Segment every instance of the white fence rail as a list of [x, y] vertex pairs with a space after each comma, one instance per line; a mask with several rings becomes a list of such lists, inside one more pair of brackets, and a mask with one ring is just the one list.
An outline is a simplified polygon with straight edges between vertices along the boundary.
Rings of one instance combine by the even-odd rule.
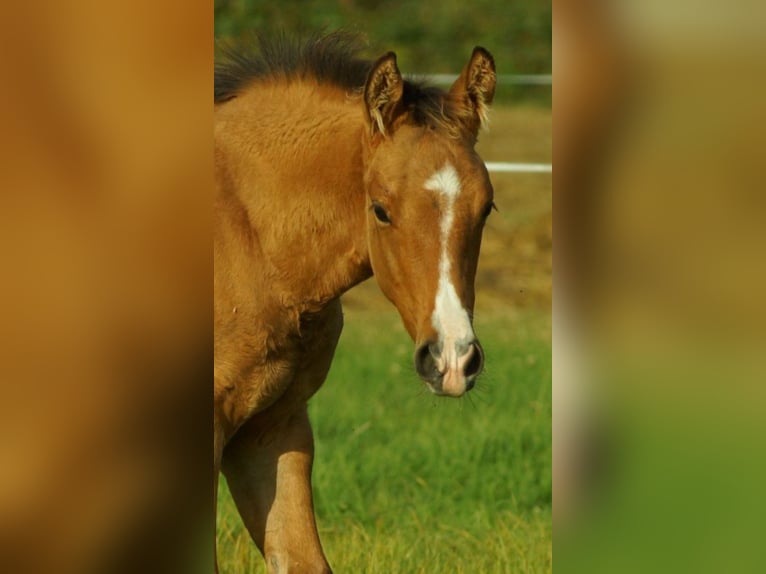
[[[529, 85], [548, 86], [552, 85], [552, 75], [543, 75], [501, 74], [497, 76], [497, 84], [506, 85]], [[425, 79], [434, 84], [441, 85], [445, 85], [453, 83], [457, 78], [458, 74], [413, 74], [412, 77]]]
[[552, 164], [534, 163], [522, 163], [500, 162], [485, 162], [488, 172], [505, 173], [552, 173]]

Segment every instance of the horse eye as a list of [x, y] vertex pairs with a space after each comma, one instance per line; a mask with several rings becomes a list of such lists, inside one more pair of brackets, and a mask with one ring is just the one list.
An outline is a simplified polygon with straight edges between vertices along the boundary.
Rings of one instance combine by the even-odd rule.
[[373, 210], [376, 217], [380, 222], [387, 224], [391, 223], [390, 219], [386, 211], [381, 205], [377, 204], [373, 204]]
[[490, 202], [484, 209], [482, 216], [484, 219], [488, 218], [491, 213], [493, 209], [497, 211], [497, 208], [494, 202]]

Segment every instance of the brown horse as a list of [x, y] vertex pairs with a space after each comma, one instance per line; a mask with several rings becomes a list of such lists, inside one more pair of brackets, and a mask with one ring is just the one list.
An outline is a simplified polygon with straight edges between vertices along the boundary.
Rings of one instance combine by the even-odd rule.
[[473, 332], [474, 281], [484, 223], [493, 206], [493, 192], [487, 171], [474, 146], [494, 94], [496, 76], [492, 55], [478, 46], [452, 88], [446, 91], [403, 80], [392, 52], [371, 63], [358, 58], [358, 40], [338, 33], [301, 43], [260, 41], [260, 54], [246, 56], [230, 51], [215, 69], [215, 374], [214, 389], [215, 477], [223, 470], [242, 519], [266, 560], [269, 572], [330, 572], [317, 535], [310, 480], [314, 443], [305, 405], [327, 376], [343, 323], [339, 296], [374, 274], [384, 294], [394, 303], [416, 345], [414, 360], [418, 374], [435, 394], [458, 397], [471, 389], [483, 365], [483, 351]]

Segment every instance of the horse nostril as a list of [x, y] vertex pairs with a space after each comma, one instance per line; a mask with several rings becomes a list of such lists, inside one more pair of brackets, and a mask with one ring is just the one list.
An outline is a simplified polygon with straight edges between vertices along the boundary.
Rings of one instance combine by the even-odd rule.
[[417, 373], [419, 374], [421, 378], [432, 381], [438, 379], [440, 374], [437, 369], [433, 351], [434, 345], [427, 341], [416, 350], [414, 361]]
[[483, 349], [477, 340], [472, 345], [473, 348], [469, 359], [464, 368], [464, 374], [466, 378], [473, 377], [479, 374], [483, 370], [484, 356]]

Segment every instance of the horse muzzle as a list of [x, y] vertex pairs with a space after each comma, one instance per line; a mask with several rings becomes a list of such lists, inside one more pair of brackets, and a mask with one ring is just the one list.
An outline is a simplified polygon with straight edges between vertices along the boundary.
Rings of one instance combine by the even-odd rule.
[[476, 378], [482, 372], [484, 361], [484, 352], [478, 340], [474, 338], [470, 341], [444, 344], [431, 341], [427, 341], [420, 345], [416, 351], [414, 359], [416, 371], [420, 377], [434, 394], [455, 397], [460, 397], [474, 387]]

